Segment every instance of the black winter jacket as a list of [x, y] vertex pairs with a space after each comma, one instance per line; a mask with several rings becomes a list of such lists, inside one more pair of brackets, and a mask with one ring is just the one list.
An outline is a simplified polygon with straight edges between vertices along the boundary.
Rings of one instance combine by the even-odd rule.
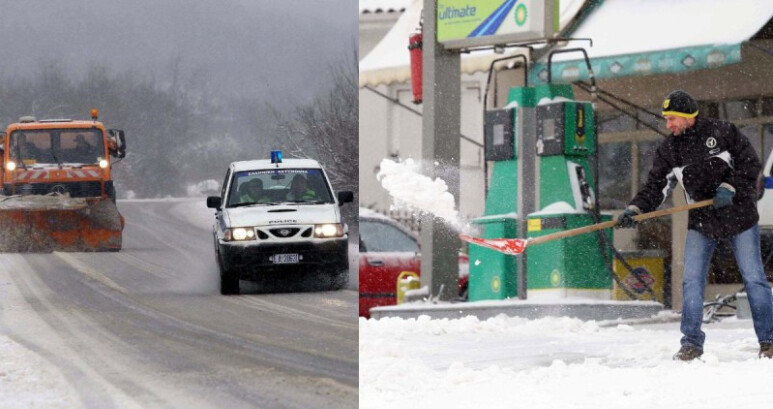
[[718, 186], [724, 182], [736, 189], [732, 205], [718, 210], [711, 206], [689, 211], [688, 229], [696, 230], [709, 237], [720, 238], [732, 237], [754, 226], [759, 220], [757, 209], [755, 183], [762, 166], [755, 150], [746, 137], [731, 123], [698, 116], [695, 124], [679, 136], [669, 135], [656, 150], [652, 167], [645, 185], [630, 203], [643, 212], [652, 211], [665, 201], [672, 188], [679, 182], [685, 190], [688, 203], [713, 198]]

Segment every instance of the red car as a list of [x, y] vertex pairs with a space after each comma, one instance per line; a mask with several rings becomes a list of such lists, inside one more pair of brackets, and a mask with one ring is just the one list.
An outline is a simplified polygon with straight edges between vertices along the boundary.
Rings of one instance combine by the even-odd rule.
[[[360, 208], [359, 215], [359, 315], [368, 318], [370, 309], [374, 307], [392, 305], [396, 304], [396, 296], [397, 278], [402, 271], [412, 271], [420, 274], [420, 249], [417, 237], [411, 232], [392, 219], [368, 209]], [[467, 288], [468, 259], [466, 255], [460, 253], [460, 268], [459, 297], [466, 300]]]

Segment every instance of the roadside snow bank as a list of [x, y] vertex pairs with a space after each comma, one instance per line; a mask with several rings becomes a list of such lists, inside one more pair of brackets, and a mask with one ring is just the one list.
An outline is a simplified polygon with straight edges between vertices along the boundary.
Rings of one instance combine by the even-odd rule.
[[5, 409], [28, 408], [62, 408], [73, 409], [83, 407], [74, 391], [55, 367], [24, 347], [0, 334], [0, 406]]

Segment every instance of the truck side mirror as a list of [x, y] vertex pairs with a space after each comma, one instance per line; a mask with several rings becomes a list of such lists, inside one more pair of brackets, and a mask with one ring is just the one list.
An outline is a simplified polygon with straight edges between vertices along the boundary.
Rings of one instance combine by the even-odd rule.
[[337, 193], [337, 194], [339, 205], [340, 206], [344, 204], [344, 203], [348, 203], [353, 202], [353, 192], [351, 191], [341, 191]]
[[212, 208], [219, 209], [221, 206], [222, 202], [221, 197], [217, 196], [211, 196], [207, 197], [207, 206], [208, 208]]
[[109, 137], [110, 135], [109, 150], [111, 155], [120, 159], [125, 157], [126, 153], [126, 149], [125, 134], [123, 130], [113, 129], [108, 130]]

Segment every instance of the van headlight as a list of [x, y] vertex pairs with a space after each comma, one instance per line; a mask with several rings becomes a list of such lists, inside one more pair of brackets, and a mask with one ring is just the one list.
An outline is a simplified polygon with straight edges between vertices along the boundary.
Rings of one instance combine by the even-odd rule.
[[237, 228], [229, 228], [225, 230], [223, 240], [226, 241], [246, 241], [255, 239], [255, 233], [253, 228], [239, 227]]
[[321, 238], [342, 237], [344, 233], [343, 225], [339, 223], [329, 223], [325, 224], [318, 224], [314, 226], [314, 238]]

